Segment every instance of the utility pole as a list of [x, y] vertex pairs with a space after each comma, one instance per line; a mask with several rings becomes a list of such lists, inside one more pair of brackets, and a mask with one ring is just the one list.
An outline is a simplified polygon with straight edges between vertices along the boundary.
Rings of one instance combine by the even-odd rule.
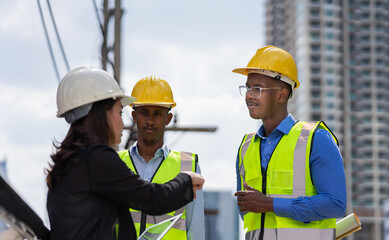
[[[103, 0], [103, 13], [104, 19], [101, 25], [101, 29], [103, 37], [103, 42], [101, 48], [101, 54], [102, 68], [107, 71], [107, 65], [109, 64], [113, 71], [113, 75], [115, 79], [120, 86], [120, 76], [121, 64], [120, 60], [121, 42], [121, 20], [123, 15], [123, 11], [121, 8], [121, 0], [114, 0], [115, 4], [114, 8], [110, 8], [109, 0]], [[177, 120], [176, 117], [174, 123], [172, 127], [168, 127], [164, 130], [169, 131], [194, 132], [215, 132], [218, 127], [200, 127], [196, 126], [186, 127], [181, 127], [177, 126]], [[126, 150], [130, 146], [136, 141], [137, 137], [137, 129], [134, 122], [129, 126], [126, 126], [122, 129], [131, 131], [125, 145]], [[109, 24], [112, 17], [114, 17], [114, 37], [112, 45], [109, 45]], [[109, 58], [113, 53], [113, 60]]]
[[[176, 119], [176, 115], [175, 114], [175, 119], [172, 127], [167, 127], [166, 126], [165, 131], [171, 131], [190, 132], [207, 132], [211, 133], [216, 131], [218, 127], [214, 126], [206, 126], [208, 127], [202, 126], [204, 127], [196, 126], [178, 126]], [[125, 149], [128, 149], [137, 139], [137, 129], [133, 121], [132, 120], [132, 124], [130, 126], [126, 126], [122, 129], [131, 131], [130, 132], [130, 133], [127, 140], [125, 145]]]
[[[120, 54], [121, 48], [121, 19], [123, 14], [123, 10], [121, 8], [121, 0], [115, 0], [115, 4], [114, 8], [110, 8], [109, 4], [109, 0], [103, 0], [103, 14], [104, 18], [101, 31], [103, 36], [103, 42], [101, 48], [101, 54], [102, 68], [107, 71], [107, 65], [109, 64], [113, 71], [113, 75], [115, 79], [118, 83], [120, 85], [121, 58]], [[109, 45], [109, 23], [113, 16], [114, 18], [114, 37], [112, 45]], [[110, 58], [111, 55], [113, 55], [113, 59]]]

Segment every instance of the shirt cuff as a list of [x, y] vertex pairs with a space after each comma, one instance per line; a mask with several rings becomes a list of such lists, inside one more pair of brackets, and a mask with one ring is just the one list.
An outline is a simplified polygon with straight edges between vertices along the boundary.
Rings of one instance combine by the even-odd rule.
[[289, 219], [292, 215], [292, 210], [291, 212], [292, 206], [292, 199], [278, 198], [274, 198], [273, 201], [273, 210], [276, 215], [282, 217], [289, 217]]

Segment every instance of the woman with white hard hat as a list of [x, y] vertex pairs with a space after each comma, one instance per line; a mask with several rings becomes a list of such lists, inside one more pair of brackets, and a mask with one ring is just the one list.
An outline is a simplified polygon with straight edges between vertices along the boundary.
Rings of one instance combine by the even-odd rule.
[[52, 163], [46, 171], [48, 188], [47, 207], [50, 222], [52, 239], [115, 239], [114, 224], [119, 223], [118, 239], [136, 239], [136, 234], [128, 209], [133, 208], [154, 215], [158, 215], [175, 210], [185, 205], [195, 197], [196, 190], [201, 189], [204, 181], [201, 175], [190, 172], [181, 173], [171, 181], [165, 184], [155, 184], [145, 181], [128, 169], [112, 147], [120, 143], [123, 125], [121, 117], [122, 108], [132, 103], [136, 99], [125, 95], [116, 82], [107, 72], [98, 69], [82, 67], [71, 71], [62, 79], [57, 92], [57, 117], [64, 117], [71, 125], [65, 138], [59, 145], [55, 144], [56, 152], [51, 155]]

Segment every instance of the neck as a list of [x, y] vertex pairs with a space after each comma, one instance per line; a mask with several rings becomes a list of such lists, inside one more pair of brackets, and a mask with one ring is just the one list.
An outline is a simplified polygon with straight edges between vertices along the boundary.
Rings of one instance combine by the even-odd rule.
[[262, 119], [263, 124], [265, 131], [265, 137], [269, 136], [276, 127], [288, 116], [288, 112], [286, 111], [284, 112], [279, 112], [281, 113], [272, 117], [273, 118]]
[[154, 157], [157, 150], [163, 146], [163, 142], [159, 143], [147, 143], [138, 139], [137, 147], [140, 155], [146, 162], [147, 163]]

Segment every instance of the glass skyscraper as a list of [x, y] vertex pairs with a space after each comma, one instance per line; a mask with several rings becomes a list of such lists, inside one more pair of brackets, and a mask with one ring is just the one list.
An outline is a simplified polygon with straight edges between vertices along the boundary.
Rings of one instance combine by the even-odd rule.
[[348, 202], [348, 213], [355, 212], [361, 218], [363, 230], [351, 235], [348, 239], [383, 239], [383, 218], [382, 205], [385, 199], [389, 198], [389, 11], [389, 2], [385, 0], [266, 0], [266, 43], [283, 48], [291, 53], [297, 62], [301, 86], [296, 90], [289, 109], [298, 120], [324, 120], [338, 138], [344, 161], [347, 180]]

